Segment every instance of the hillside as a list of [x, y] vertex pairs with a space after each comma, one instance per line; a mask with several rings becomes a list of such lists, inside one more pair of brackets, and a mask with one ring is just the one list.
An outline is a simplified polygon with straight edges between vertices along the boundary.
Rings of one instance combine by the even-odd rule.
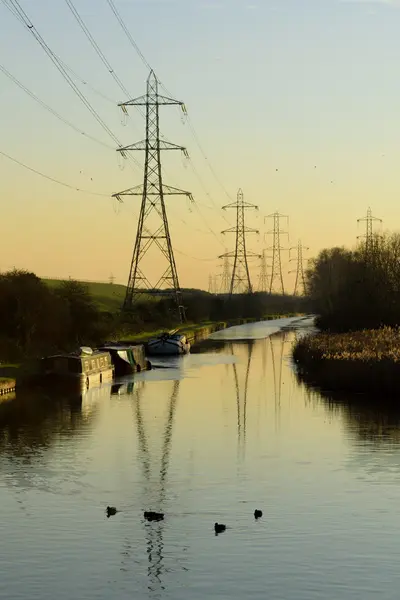
[[[114, 312], [118, 311], [121, 307], [125, 296], [126, 288], [124, 285], [107, 283], [87, 282], [81, 282], [87, 286], [96, 303], [96, 304], [101, 311]], [[60, 285], [62, 282], [61, 280], [47, 279], [42, 279], [49, 287], [54, 288]]]

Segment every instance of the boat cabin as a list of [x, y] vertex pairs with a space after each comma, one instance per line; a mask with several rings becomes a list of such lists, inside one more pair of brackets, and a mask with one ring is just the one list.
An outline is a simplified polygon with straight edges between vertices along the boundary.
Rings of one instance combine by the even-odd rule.
[[80, 381], [88, 387], [92, 383], [101, 383], [106, 380], [112, 379], [113, 375], [113, 367], [110, 354], [107, 352], [100, 352], [94, 351], [90, 354], [83, 353], [79, 354], [62, 354], [50, 356], [42, 359], [42, 373], [53, 378], [66, 378]]

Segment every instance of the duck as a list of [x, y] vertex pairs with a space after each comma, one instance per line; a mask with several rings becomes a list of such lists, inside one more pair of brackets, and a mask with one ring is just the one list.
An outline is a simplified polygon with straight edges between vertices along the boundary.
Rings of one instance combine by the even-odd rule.
[[145, 511], [144, 514], [144, 518], [149, 521], [157, 521], [164, 520], [164, 513], [160, 513], [153, 511]]
[[222, 524], [220, 524], [216, 522], [214, 525], [214, 529], [216, 534], [218, 534], [224, 532], [226, 529], [226, 525]]
[[111, 517], [109, 516], [114, 516], [118, 512], [116, 508], [117, 507], [113, 507], [107, 506], [106, 510], [107, 518]]
[[262, 510], [257, 509], [254, 511], [254, 515], [255, 519], [257, 519], [261, 518], [263, 514], [262, 511]]

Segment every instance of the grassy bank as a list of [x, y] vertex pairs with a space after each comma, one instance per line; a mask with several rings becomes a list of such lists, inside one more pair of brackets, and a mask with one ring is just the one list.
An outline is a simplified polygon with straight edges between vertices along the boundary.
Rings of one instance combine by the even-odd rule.
[[[301, 316], [304, 316], [301, 314], [291, 313], [289, 314], [280, 314], [268, 315], [260, 319], [256, 318], [249, 318], [237, 319], [226, 321], [206, 321], [199, 323], [189, 323], [176, 325], [176, 330], [186, 335], [189, 340], [196, 338], [196, 335], [202, 330], [210, 329], [210, 333], [230, 327], [256, 322]], [[145, 331], [125, 336], [123, 342], [141, 343], [145, 343], [151, 338], [155, 337], [169, 329], [167, 328], [149, 331]]]
[[293, 358], [297, 364], [300, 378], [307, 383], [332, 391], [349, 391], [353, 392], [395, 394], [400, 392], [400, 328], [394, 328], [386, 327], [378, 330], [369, 330], [340, 334], [331, 334], [325, 333], [306, 337], [298, 341], [293, 350]]

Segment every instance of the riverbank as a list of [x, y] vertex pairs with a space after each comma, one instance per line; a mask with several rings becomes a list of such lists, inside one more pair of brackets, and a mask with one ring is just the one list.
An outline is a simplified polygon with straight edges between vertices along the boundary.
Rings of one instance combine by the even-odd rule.
[[12, 392], [15, 391], [16, 385], [16, 380], [11, 378], [4, 377], [0, 377], [0, 396], [3, 396]]
[[[285, 318], [298, 317], [304, 316], [300, 314], [290, 313], [291, 314], [279, 315], [275, 314], [268, 315], [261, 319], [257, 318], [247, 318], [222, 321], [214, 321], [199, 323], [186, 324], [177, 326], [176, 331], [185, 335], [192, 345], [197, 342], [205, 339], [214, 333], [228, 328], [246, 324]], [[119, 342], [130, 344], [144, 344], [150, 339], [159, 335], [165, 331], [165, 329], [158, 329], [158, 330], [143, 332], [126, 336]]]
[[394, 395], [400, 392], [400, 328], [395, 328], [386, 327], [378, 330], [369, 330], [340, 334], [322, 333], [302, 338], [295, 345], [293, 351], [293, 358], [296, 364], [300, 379], [309, 384], [327, 390], [342, 392], [353, 392]]

